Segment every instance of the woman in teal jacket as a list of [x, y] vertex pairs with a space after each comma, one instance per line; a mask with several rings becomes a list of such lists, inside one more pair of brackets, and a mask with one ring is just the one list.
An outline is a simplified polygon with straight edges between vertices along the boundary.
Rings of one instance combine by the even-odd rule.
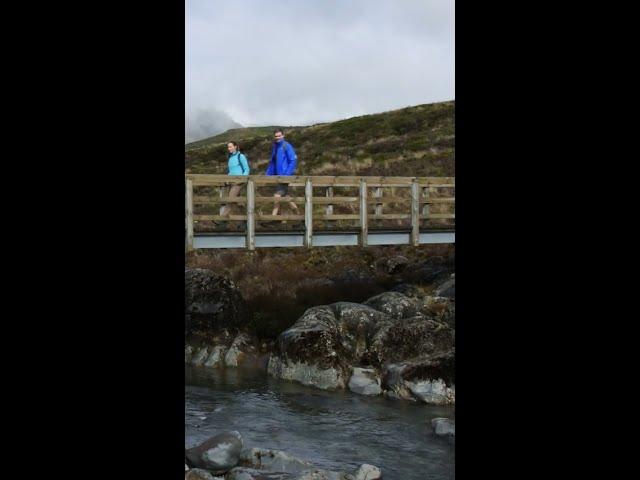
[[[228, 159], [228, 175], [232, 176], [243, 175], [249, 175], [250, 170], [246, 156], [240, 152], [240, 148], [236, 142], [229, 142], [227, 146], [229, 152]], [[234, 185], [230, 187], [229, 196], [231, 198], [237, 197], [241, 189], [242, 185]], [[224, 205], [220, 212], [221, 217], [229, 214], [231, 207], [228, 205]]]

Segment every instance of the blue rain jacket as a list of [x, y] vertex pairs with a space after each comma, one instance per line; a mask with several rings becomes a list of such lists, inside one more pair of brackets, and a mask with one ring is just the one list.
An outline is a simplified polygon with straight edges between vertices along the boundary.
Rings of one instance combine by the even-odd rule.
[[280, 142], [274, 142], [272, 146], [271, 159], [266, 171], [266, 175], [284, 175], [288, 176], [294, 174], [297, 166], [297, 156], [292, 145], [283, 140]]

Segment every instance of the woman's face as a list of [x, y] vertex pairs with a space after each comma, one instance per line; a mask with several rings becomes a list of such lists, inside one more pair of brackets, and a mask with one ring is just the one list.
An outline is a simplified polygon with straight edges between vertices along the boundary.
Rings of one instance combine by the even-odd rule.
[[231, 153], [235, 153], [236, 149], [236, 148], [233, 143], [228, 143], [227, 147], [230, 154]]

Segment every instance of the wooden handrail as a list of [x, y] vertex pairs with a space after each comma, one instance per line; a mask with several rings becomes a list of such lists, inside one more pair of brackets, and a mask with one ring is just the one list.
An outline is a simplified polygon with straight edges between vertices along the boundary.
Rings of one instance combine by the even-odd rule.
[[[368, 246], [369, 220], [378, 221], [388, 220], [393, 221], [410, 220], [411, 229], [410, 243], [417, 246], [420, 242], [420, 220], [455, 219], [455, 214], [449, 209], [455, 207], [455, 177], [335, 176], [266, 176], [262, 175], [234, 176], [211, 174], [185, 174], [185, 220], [187, 249], [193, 249], [194, 223], [202, 221], [246, 221], [246, 247], [250, 250], [255, 250], [255, 227], [257, 223], [267, 221], [305, 221], [304, 246], [313, 247], [313, 222], [317, 220], [329, 221], [358, 220], [361, 246]], [[300, 213], [272, 216], [269, 211], [264, 213], [256, 207], [274, 202], [273, 196], [266, 196], [276, 184], [286, 184], [293, 188], [301, 188], [281, 199], [281, 203], [290, 202], [304, 205]], [[245, 210], [245, 214], [219, 215], [227, 204], [236, 205]], [[243, 185], [243, 195], [229, 197], [229, 188], [233, 185]], [[346, 188], [348, 193], [336, 192], [333, 188]], [[390, 210], [383, 214], [383, 209], [395, 204]], [[259, 189], [267, 189], [260, 197]], [[430, 207], [435, 205], [440, 207], [434, 211]], [[335, 212], [336, 205], [343, 209]]]

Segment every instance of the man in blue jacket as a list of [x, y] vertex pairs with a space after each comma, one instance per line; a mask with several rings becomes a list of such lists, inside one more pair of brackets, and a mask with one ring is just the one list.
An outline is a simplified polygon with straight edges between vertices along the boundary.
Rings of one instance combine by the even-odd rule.
[[[266, 171], [266, 175], [273, 176], [289, 176], [295, 174], [297, 163], [297, 157], [294, 149], [292, 145], [284, 140], [284, 134], [282, 130], [278, 129], [273, 132], [275, 140], [272, 146], [271, 159]], [[274, 207], [272, 214], [274, 216], [278, 215], [279, 209], [279, 202], [282, 196], [288, 198], [288, 184], [278, 184], [274, 196], [275, 200]], [[294, 202], [288, 202], [295, 214], [298, 213], [298, 208]]]

